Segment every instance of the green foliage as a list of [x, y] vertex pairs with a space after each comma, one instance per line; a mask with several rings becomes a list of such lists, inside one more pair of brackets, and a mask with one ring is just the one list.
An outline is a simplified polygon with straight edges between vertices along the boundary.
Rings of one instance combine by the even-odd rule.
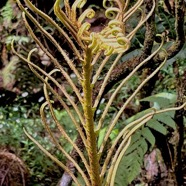
[[[68, 135], [70, 135], [73, 140], [75, 140], [77, 136], [76, 130], [74, 126], [73, 124], [72, 126], [72, 121], [70, 117], [69, 117], [67, 112], [64, 110], [58, 110], [56, 109], [54, 110], [56, 117], [61, 124], [63, 124], [64, 127]], [[69, 152], [72, 150], [72, 147], [69, 145], [68, 144], [65, 138], [66, 137], [61, 136], [60, 139], [61, 144], [65, 149], [68, 153]], [[78, 122], [78, 118], [79, 119], [77, 115], [74, 111], [73, 109], [72, 112], [77, 119]], [[55, 125], [53, 122], [53, 126], [55, 129]]]
[[158, 131], [158, 132], [163, 134], [164, 135], [168, 134], [167, 133], [167, 129], [161, 124], [156, 120], [152, 119], [148, 122], [148, 127], [152, 128], [153, 130]]
[[[167, 135], [167, 127], [170, 127], [175, 130], [176, 129], [176, 125], [173, 119], [174, 117], [175, 111], [168, 111], [170, 112], [161, 113], [154, 116], [151, 120], [147, 122], [147, 126], [165, 135], [166, 133]], [[176, 100], [176, 96], [175, 94], [167, 93], [162, 93], [152, 96], [149, 97], [142, 100], [140, 101], [148, 101], [152, 103], [153, 101], [153, 107], [157, 109], [159, 109], [167, 107], [175, 104]]]
[[5, 20], [7, 25], [9, 25], [11, 22], [13, 18], [13, 11], [12, 6], [10, 1], [7, 1], [6, 5], [0, 10], [1, 18], [0, 19], [2, 24]]
[[[104, 127], [106, 128], [101, 129], [99, 133], [98, 140], [97, 145], [98, 143], [98, 148], [100, 148], [100, 147], [103, 142], [106, 131], [108, 128], [109, 127]], [[118, 134], [119, 132], [119, 129], [117, 128], [113, 130], [112, 131], [109, 137], [109, 138], [111, 141], [112, 143]]]
[[[56, 186], [57, 182], [61, 175], [61, 171], [52, 161], [42, 154], [40, 150], [36, 147], [34, 143], [27, 138], [23, 133], [23, 127], [26, 127], [29, 132], [33, 134], [33, 136], [45, 146], [45, 148], [51, 151], [55, 151], [54, 146], [50, 143], [50, 139], [47, 133], [43, 132], [43, 127], [40, 119], [35, 113], [39, 106], [32, 106], [32, 110], [27, 108], [19, 105], [14, 105], [12, 108], [8, 107], [4, 108], [0, 107], [0, 136], [1, 134], [0, 142], [0, 146], [5, 148], [5, 147], [13, 151], [25, 162], [28, 167], [30, 172], [30, 176], [29, 185], [32, 186], [52, 186], [50, 185]], [[57, 154], [61, 160], [62, 158], [58, 152]]]
[[171, 38], [171, 39], [175, 38], [175, 31], [174, 26], [175, 18], [172, 14], [168, 14], [163, 7], [164, 6], [159, 6], [159, 12], [156, 16], [156, 27], [157, 33], [168, 32], [169, 38]]
[[[132, 182], [140, 173], [141, 171], [141, 167], [143, 166], [144, 156], [148, 151], [154, 147], [156, 139], [153, 133], [153, 130], [165, 135], [167, 134], [167, 130], [169, 127], [175, 130], [176, 129], [176, 125], [173, 119], [174, 115], [174, 111], [169, 111], [171, 112], [167, 112], [154, 115], [152, 119], [147, 122], [145, 126], [138, 130], [132, 137], [131, 143], [125, 155], [120, 162], [115, 181], [115, 185], [120, 186], [126, 186]], [[167, 93], [161, 93], [156, 95], [150, 96], [141, 100], [142, 101], [146, 101], [151, 102], [154, 108], [159, 109], [164, 108], [168, 106], [174, 105], [175, 101], [176, 103], [176, 98], [175, 94]], [[132, 121], [137, 119], [150, 112], [148, 111], [150, 110], [146, 110], [139, 113], [137, 114], [127, 120], [126, 119], [126, 123], [132, 122]]]
[[[24, 81], [24, 80], [28, 73], [28, 67], [26, 67], [26, 71], [23, 67], [24, 65], [19, 63], [20, 60], [16, 56], [12, 54], [11, 49], [11, 42], [13, 39], [19, 43], [19, 45], [18, 50], [22, 51], [22, 47], [28, 48], [28, 44], [30, 44], [31, 40], [29, 36], [25, 34], [25, 28], [20, 25], [24, 23], [23, 22], [20, 18], [21, 14], [21, 12], [15, 4], [16, 3], [12, 0], [8, 0], [5, 6], [2, 6], [4, 7], [0, 9], [0, 33], [1, 37], [0, 46], [1, 55], [0, 66], [0, 72], [1, 86], [4, 90], [8, 90], [12, 92], [17, 92], [15, 93], [21, 92], [25, 88], [21, 85], [23, 84], [27, 84], [26, 85], [31, 82], [32, 82], [31, 78], [26, 78], [28, 79]], [[22, 82], [20, 84], [19, 78], [23, 71], [23, 77], [21, 78]], [[30, 77], [30, 73], [28, 76]], [[5, 97], [6, 99], [6, 94]]]
[[[118, 186], [126, 186], [132, 182], [139, 174], [141, 170], [141, 168], [143, 164], [143, 160], [144, 156], [148, 149], [148, 145], [145, 137], [143, 137], [143, 136], [145, 132], [146, 131], [140, 130], [134, 134], [132, 138], [131, 143], [125, 154], [125, 155], [122, 159], [118, 168], [118, 169], [115, 181], [115, 185]], [[149, 138], [148, 139], [149, 141]]]
[[9, 48], [12, 41], [13, 40], [17, 41], [19, 44], [20, 45], [27, 43], [31, 42], [30, 41], [30, 38], [26, 36], [19, 36], [11, 35], [7, 37], [5, 43], [7, 44], [7, 48], [8, 46]]
[[159, 93], [152, 96], [150, 96], [146, 98], [139, 100], [142, 101], [147, 101], [153, 103], [153, 105], [152, 106], [157, 109], [163, 108], [174, 105], [174, 104], [176, 101], [176, 94], [165, 92], [161, 92], [163, 93]]

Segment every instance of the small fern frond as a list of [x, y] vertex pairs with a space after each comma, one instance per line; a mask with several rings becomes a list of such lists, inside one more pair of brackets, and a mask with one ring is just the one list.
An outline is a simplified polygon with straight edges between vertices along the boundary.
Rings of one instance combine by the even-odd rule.
[[6, 5], [0, 10], [1, 16], [3, 20], [3, 22], [6, 21], [8, 25], [9, 25], [13, 18], [14, 17], [13, 10], [12, 6], [10, 1], [7, 1]]
[[54, 64], [59, 70], [68, 82], [69, 84], [72, 88], [76, 94], [80, 101], [81, 103], [82, 101], [82, 97], [81, 99], [80, 93], [76, 86], [74, 84], [72, 80], [68, 74], [67, 74], [63, 68], [59, 63], [56, 58], [53, 57], [53, 56], [44, 46], [39, 40], [34, 33], [28, 23], [25, 16], [25, 14], [23, 11], [23, 19], [25, 23], [25, 25], [32, 37], [38, 45], [47, 55], [52, 60]]
[[116, 186], [125, 186], [131, 183], [139, 174], [141, 170], [141, 168], [143, 164], [144, 155], [146, 154], [148, 149], [148, 145], [146, 140], [147, 139], [143, 138], [141, 130], [138, 130], [132, 137], [131, 143], [130, 145], [122, 159], [117, 170], [116, 176], [114, 184]]
[[175, 131], [176, 127], [176, 123], [175, 122], [170, 115], [166, 113], [161, 113], [163, 114], [156, 114], [158, 115], [154, 116], [154, 120], [155, 119], [163, 124], [167, 125], [169, 127], [173, 128]]
[[[144, 160], [144, 155], [147, 153], [149, 144], [151, 145], [151, 149], [154, 147], [155, 143], [155, 138], [151, 131], [151, 129], [161, 133], [161, 134], [166, 135], [167, 133], [167, 127], [163, 125], [162, 124], [163, 123], [168, 126], [174, 129], [175, 121], [174, 123], [172, 119], [170, 122], [164, 120], [161, 124], [158, 120], [158, 117], [160, 121], [160, 117], [162, 120], [162, 116], [168, 116], [172, 115], [168, 112], [165, 112], [168, 110], [166, 109], [160, 111], [156, 111], [157, 114], [154, 114], [153, 118], [146, 122], [146, 125], [135, 133], [132, 137], [132, 139], [131, 143], [121, 161], [117, 170], [115, 181], [115, 185], [127, 185], [131, 183], [139, 174]], [[171, 108], [167, 109], [170, 111], [174, 111], [176, 109], [180, 109], [185, 107], [186, 103], [185, 103], [180, 107], [175, 108]], [[157, 116], [161, 114], [161, 117]]]
[[[170, 112], [166, 112], [158, 114], [153, 117], [153, 119], [148, 122], [147, 121], [147, 126], [151, 127], [159, 132], [163, 134], [165, 134], [167, 133], [167, 129], [165, 128], [169, 127], [175, 130], [176, 130], [176, 124], [174, 120], [173, 120], [175, 112], [176, 111], [168, 111]], [[154, 104], [152, 105], [158, 109], [167, 107], [167, 106], [175, 104], [176, 100], [175, 95], [168, 93], [163, 93], [155, 95], [143, 99], [140, 101], [148, 101]], [[160, 126], [161, 124], [161, 128]]]
[[168, 134], [167, 133], [167, 128], [165, 127], [160, 123], [156, 120], [155, 119], [151, 119], [147, 124], [147, 126], [156, 131], [164, 135]]

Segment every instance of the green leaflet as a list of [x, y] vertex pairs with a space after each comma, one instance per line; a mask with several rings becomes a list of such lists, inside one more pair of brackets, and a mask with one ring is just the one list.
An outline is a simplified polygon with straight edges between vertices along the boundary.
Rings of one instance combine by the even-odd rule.
[[156, 120], [155, 119], [151, 119], [149, 122], [148, 121], [146, 125], [156, 131], [162, 133], [160, 134], [166, 135], [167, 134], [167, 130], [166, 127], [165, 127], [160, 123]]
[[[98, 138], [98, 147], [99, 149], [104, 139], [105, 134], [108, 127], [104, 127], [104, 128], [100, 130]], [[114, 131], [113, 129], [109, 137], [112, 142], [118, 134], [118, 129], [114, 129]]]
[[146, 140], [145, 139], [141, 134], [142, 134], [141, 131], [139, 131], [132, 137], [132, 141], [131, 144], [126, 152], [126, 154], [122, 159], [118, 169], [115, 181], [115, 186], [126, 186], [132, 182], [139, 174], [143, 163], [143, 158], [148, 149], [148, 145]]
[[98, 147], [99, 149], [104, 139], [104, 136], [107, 128], [106, 127], [102, 129], [101, 129], [99, 133], [98, 142]]
[[175, 103], [176, 101], [176, 96], [175, 94], [162, 92], [163, 93], [161, 93], [151, 96], [145, 98], [140, 100], [141, 101], [146, 101], [151, 102], [153, 103], [153, 107], [158, 108], [156, 109], [163, 108], [170, 106], [170, 105]]
[[176, 129], [176, 125], [175, 122], [170, 115], [167, 115], [167, 113], [160, 113], [162, 114], [158, 114], [154, 116], [154, 120], [155, 119], [168, 126], [174, 129], [175, 130]]

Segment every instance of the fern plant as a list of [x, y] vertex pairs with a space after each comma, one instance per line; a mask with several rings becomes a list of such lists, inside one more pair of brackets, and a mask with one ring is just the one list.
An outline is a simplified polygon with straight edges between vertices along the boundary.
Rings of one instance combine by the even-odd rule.
[[1, 15], [1, 19], [0, 19], [3, 23], [4, 22], [6, 21], [6, 25], [5, 26], [10, 24], [11, 21], [13, 17], [13, 12], [12, 7], [10, 1], [8, 1], [4, 7], [0, 10]]
[[[181, 109], [186, 105], [184, 104], [177, 108], [159, 109], [152, 108], [138, 118], [123, 126], [111, 144], [109, 142], [109, 137], [120, 119], [121, 115], [127, 106], [139, 92], [143, 87], [161, 68], [166, 62], [168, 55], [162, 48], [164, 41], [164, 37], [160, 35], [162, 42], [153, 53], [144, 56], [145, 50], [139, 59], [139, 63], [135, 65], [127, 77], [123, 78], [113, 91], [100, 117], [95, 119], [98, 107], [106, 88], [113, 76], [113, 70], [120, 61], [121, 57], [129, 50], [132, 40], [135, 34], [154, 14], [156, 4], [155, 0], [149, 1], [139, 0], [130, 5], [130, 1], [116, 0], [103, 0], [103, 5], [108, 22], [102, 30], [98, 32], [91, 31], [91, 24], [87, 20], [93, 18], [96, 12], [91, 8], [82, 9], [87, 0], [75, 0], [71, 5], [68, 0], [64, 0], [64, 11], [60, 7], [60, 0], [56, 0], [54, 7], [54, 12], [61, 24], [59, 25], [50, 17], [41, 11], [28, 0], [24, 0], [29, 9], [38, 15], [55, 28], [67, 42], [70, 46], [69, 53], [58, 43], [53, 36], [42, 27], [30, 12], [19, 0], [15, 0], [23, 13], [23, 19], [30, 34], [37, 44], [46, 54], [54, 64], [55, 68], [48, 73], [32, 62], [32, 53], [37, 51], [37, 49], [32, 49], [26, 58], [15, 51], [12, 41], [12, 49], [14, 53], [27, 63], [35, 75], [44, 83], [43, 88], [46, 101], [40, 108], [41, 119], [53, 142], [57, 148], [69, 161], [71, 165], [66, 165], [45, 149], [25, 130], [26, 135], [37, 144], [40, 149], [63, 169], [72, 179], [75, 185], [97, 186], [106, 185], [115, 185], [119, 180], [115, 180], [117, 171], [121, 161], [126, 153], [126, 158], [124, 161], [128, 162], [127, 155], [131, 152], [130, 148], [140, 149], [137, 142], [141, 143], [147, 139], [153, 146], [155, 140], [148, 129], [142, 129], [143, 126], [158, 114], [165, 113], [169, 111]], [[141, 82], [133, 93], [128, 98], [118, 111], [113, 120], [105, 123], [110, 108], [120, 90], [134, 74], [157, 55], [161, 62], [155, 70]], [[39, 40], [26, 19], [29, 18], [32, 22], [60, 53], [63, 59], [75, 76], [76, 81], [67, 73], [66, 69], [61, 64]], [[56, 101], [60, 103], [62, 109], [66, 110], [80, 138], [78, 142], [74, 142], [65, 130], [64, 125], [57, 120], [54, 109]], [[46, 118], [45, 113], [47, 107], [48, 107], [57, 128], [66, 141], [74, 150], [81, 160], [81, 164], [60, 145], [60, 139], [55, 136], [52, 132]], [[66, 80], [76, 96], [76, 102], [72, 98], [65, 85], [57, 81], [53, 75], [59, 72]], [[140, 15], [138, 24], [129, 32], [125, 29], [128, 21], [136, 12]], [[107, 126], [103, 139], [99, 146], [97, 142], [100, 130]], [[145, 137], [142, 142], [142, 138], [133, 139], [132, 137], [139, 128]], [[105, 69], [106, 64], [108, 70], [104, 75], [104, 79], [100, 85], [96, 87], [99, 78]], [[133, 173], [124, 184], [121, 180], [120, 185], [126, 185], [134, 178]], [[63, 97], [58, 93], [54, 87], [56, 87], [63, 93]], [[142, 152], [139, 156], [144, 156], [146, 149], [141, 149]], [[144, 10], [142, 5], [145, 1], [148, 7]], [[105, 155], [105, 149], [109, 144], [109, 150]], [[73, 63], [75, 58], [78, 64]], [[146, 35], [150, 40], [151, 35]]]

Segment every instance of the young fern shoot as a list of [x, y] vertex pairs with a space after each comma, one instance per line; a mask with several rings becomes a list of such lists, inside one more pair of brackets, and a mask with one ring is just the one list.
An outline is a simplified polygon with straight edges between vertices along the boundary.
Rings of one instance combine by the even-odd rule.
[[[86, 20], [94, 18], [96, 12], [91, 8], [84, 9], [87, 0], [75, 0], [71, 5], [68, 0], [64, 0], [64, 9], [60, 8], [60, 0], [56, 0], [54, 7], [54, 12], [60, 22], [60, 26], [53, 19], [43, 12], [38, 9], [30, 0], [23, 0], [29, 9], [25, 8], [20, 0], [15, 0], [23, 13], [23, 19], [28, 30], [31, 36], [39, 47], [44, 51], [54, 65], [54, 70], [47, 72], [33, 62], [31, 56], [33, 52], [38, 52], [34, 48], [26, 58], [15, 51], [13, 41], [12, 44], [12, 49], [15, 54], [21, 58], [21, 60], [27, 63], [33, 72], [44, 84], [43, 88], [46, 101], [42, 105], [40, 109], [41, 119], [53, 143], [59, 150], [73, 165], [86, 186], [100, 186], [107, 185], [114, 186], [115, 176], [120, 162], [130, 144], [131, 137], [140, 127], [144, 125], [156, 114], [162, 112], [167, 112], [167, 109], [160, 111], [151, 108], [151, 112], [123, 127], [111, 145], [107, 156], [103, 153], [109, 140], [109, 136], [118, 122], [121, 115], [127, 106], [143, 87], [161, 68], [165, 63], [167, 59], [167, 55], [153, 73], [144, 80], [141, 83], [125, 102], [118, 111], [114, 119], [107, 124], [107, 129], [102, 143], [99, 148], [97, 141], [100, 132], [105, 126], [104, 122], [109, 110], [120, 90], [126, 83], [140, 68], [151, 60], [162, 48], [165, 39], [160, 35], [162, 42], [158, 48], [150, 55], [139, 63], [127, 77], [121, 80], [113, 92], [100, 117], [95, 122], [95, 111], [97, 110], [105, 89], [113, 70], [120, 61], [122, 57], [130, 47], [132, 39], [141, 26], [151, 17], [155, 10], [156, 1], [152, 0], [152, 7], [146, 15], [141, 8], [146, 0], [138, 0], [130, 6], [130, 0], [103, 0], [103, 6], [105, 9], [105, 15], [108, 20], [107, 24], [101, 31], [97, 32], [91, 31], [91, 24]], [[83, 150], [72, 140], [62, 123], [59, 122], [54, 111], [54, 102], [60, 102], [61, 108], [66, 111], [83, 143]], [[48, 107], [52, 118], [57, 128], [68, 144], [74, 148], [81, 160], [82, 166], [68, 153], [60, 143], [59, 139], [55, 137], [50, 128], [50, 124], [46, 122], [45, 108]], [[65, 38], [70, 48], [70, 55], [66, 51], [50, 33], [43, 28], [30, 11], [40, 16], [46, 23], [51, 25], [58, 31], [62, 38]], [[79, 180], [76, 173], [62, 162], [61, 162], [52, 154], [42, 147], [25, 129], [24, 131], [29, 138], [36, 143], [41, 150], [68, 173], [76, 185], [82, 185]], [[63, 59], [63, 63], [56, 58], [45, 46], [38, 38], [27, 20], [27, 18], [32, 22], [59, 52]], [[65, 80], [71, 88], [77, 99], [77, 103], [72, 99], [70, 94], [64, 84], [57, 81], [53, 76], [58, 72]], [[138, 24], [129, 32], [126, 31], [127, 22], [137, 11], [140, 16]], [[110, 65], [107, 72], [104, 75], [104, 79], [98, 93], [94, 99], [93, 94], [97, 82], [106, 66]], [[65, 63], [75, 75], [77, 82], [73, 81], [63, 64]], [[63, 94], [63, 97], [57, 92], [54, 86], [58, 88]], [[75, 57], [78, 62], [78, 66], [72, 61]], [[185, 104], [178, 108], [171, 108], [174, 110], [183, 108]], [[114, 62], [110, 63], [111, 59]], [[53, 98], [50, 93], [54, 96]]]

